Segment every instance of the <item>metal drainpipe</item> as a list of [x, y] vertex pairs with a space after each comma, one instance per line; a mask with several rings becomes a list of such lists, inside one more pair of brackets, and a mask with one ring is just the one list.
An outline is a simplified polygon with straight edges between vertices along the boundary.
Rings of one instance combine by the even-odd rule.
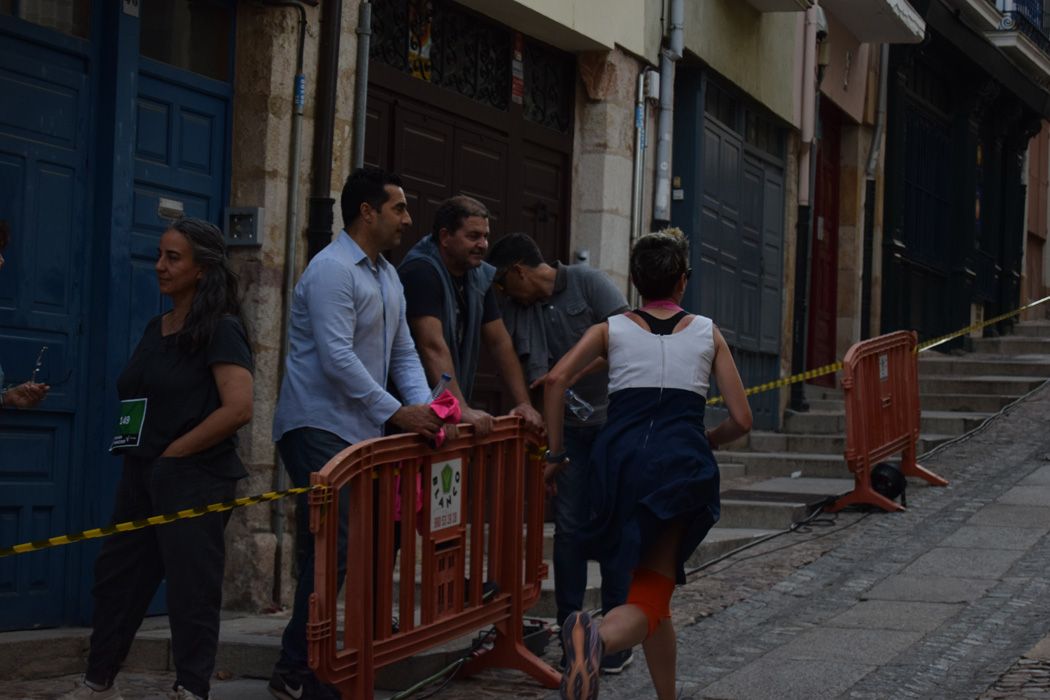
[[367, 89], [369, 66], [371, 26], [371, 3], [366, 0], [360, 4], [357, 32], [358, 37], [357, 54], [357, 61], [355, 73], [355, 92], [353, 126], [353, 167], [358, 168], [364, 166], [364, 158], [366, 123]]
[[653, 231], [670, 224], [671, 180], [675, 63], [682, 58], [684, 47], [684, 0], [670, 0], [670, 17], [667, 47], [661, 50], [660, 59], [660, 109], [658, 119], [658, 136], [656, 156], [657, 162], [657, 170], [654, 193]]
[[[633, 247], [635, 241], [641, 233], [642, 223], [642, 201], [644, 189], [644, 166], [646, 141], [646, 124], [647, 120], [645, 94], [645, 83], [647, 70], [643, 70], [638, 74], [635, 110], [635, 138], [633, 160], [631, 214], [631, 226], [629, 238], [629, 249]], [[631, 298], [631, 304], [635, 305], [637, 301], [637, 293], [633, 285], [628, 285]]]
[[876, 183], [876, 171], [881, 149], [887, 114], [888, 75], [889, 67], [889, 45], [885, 44], [881, 47], [879, 94], [875, 129], [866, 168], [865, 199], [862, 272], [861, 305], [861, 339], [871, 338], [871, 313], [872, 279], [874, 247], [874, 226]]
[[326, 0], [322, 5], [320, 28], [316, 110], [314, 126], [314, 143], [312, 163], [312, 184], [307, 231], [308, 245], [308, 259], [312, 257], [331, 241], [334, 218], [333, 211], [334, 200], [331, 196], [331, 174], [341, 29], [342, 0]]
[[[286, 0], [266, 0], [265, 5], [296, 9], [299, 15], [297, 55], [293, 97], [292, 132], [290, 151], [290, 166], [285, 234], [283, 289], [284, 304], [282, 310], [281, 335], [282, 339], [278, 363], [278, 387], [284, 370], [284, 361], [288, 353], [288, 329], [290, 318], [290, 307], [294, 283], [298, 230], [300, 159], [302, 136], [302, 121], [304, 109], [306, 84], [304, 72], [304, 54], [307, 19], [305, 8], [299, 3]], [[273, 513], [273, 526], [276, 539], [274, 588], [272, 593], [274, 604], [281, 605], [281, 577], [285, 556], [283, 541], [286, 528], [283, 504], [277, 503]], [[276, 491], [287, 489], [287, 475], [278, 452], [275, 459], [276, 471]]]

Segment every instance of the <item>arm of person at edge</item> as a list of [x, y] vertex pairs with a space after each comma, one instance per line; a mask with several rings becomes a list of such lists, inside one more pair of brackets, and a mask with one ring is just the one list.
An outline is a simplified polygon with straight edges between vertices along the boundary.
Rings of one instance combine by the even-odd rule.
[[[563, 426], [565, 406], [563, 396], [571, 381], [583, 369], [598, 359], [607, 360], [608, 336], [608, 322], [593, 325], [569, 352], [565, 354], [545, 376], [544, 397], [544, 416], [546, 420], [548, 449], [551, 454], [560, 454], [564, 451]], [[565, 464], [564, 460], [558, 463], [546, 463], [544, 470], [544, 478], [549, 495], [555, 495], [554, 477]]]
[[[409, 404], [400, 407], [389, 420], [407, 432], [415, 432], [432, 439], [442, 424], [430, 407], [430, 391], [425, 373], [407, 324], [405, 302], [402, 294], [400, 315], [391, 350], [390, 367], [390, 375], [401, 394]], [[457, 435], [456, 427], [446, 425], [446, 437], [453, 440]]]
[[[462, 421], [473, 426], [477, 435], [483, 436], [491, 432], [493, 417], [487, 412], [470, 408], [464, 398], [457, 379], [450, 351], [444, 339], [443, 329], [441, 320], [435, 316], [424, 315], [409, 318], [408, 324], [424, 369], [431, 383], [437, 383], [442, 373], [447, 373], [451, 378], [448, 389], [458, 401], [462, 412]], [[446, 426], [446, 436], [451, 439], [458, 435], [455, 429], [449, 430], [450, 426]]]
[[752, 414], [740, 376], [728, 345], [717, 326], [714, 329], [715, 353], [713, 364], [713, 372], [729, 415], [716, 427], [705, 432], [712, 449], [733, 441], [747, 434], [752, 428]]
[[357, 316], [352, 277], [340, 266], [329, 262], [330, 268], [319, 268], [307, 297], [307, 310], [314, 332], [320, 367], [333, 389], [359, 401], [375, 424], [380, 425], [389, 420], [408, 431], [417, 433], [429, 439], [435, 437], [442, 424], [427, 404], [404, 406], [372, 378], [353, 347]]
[[33, 408], [43, 401], [50, 389], [48, 384], [27, 381], [3, 391], [3, 406], [21, 409]]
[[[570, 379], [568, 386], [572, 387], [582, 378], [593, 373], [601, 371], [607, 371], [608, 367], [608, 363], [606, 359], [602, 357], [598, 357], [577, 373]], [[533, 381], [529, 388], [534, 389], [545, 384], [547, 375], [546, 374]]]
[[253, 377], [249, 370], [239, 365], [230, 363], [216, 363], [210, 367], [219, 393], [220, 405], [194, 428], [172, 441], [160, 457], [184, 457], [199, 453], [228, 438], [253, 418]]
[[[630, 307], [626, 304], [623, 295], [604, 274], [599, 273], [589, 278], [591, 284], [585, 288], [587, 302], [597, 316], [596, 322], [606, 321], [610, 316], [626, 312]], [[582, 378], [593, 373], [608, 370], [608, 363], [605, 357], [597, 357], [573, 376], [567, 386], [572, 387]], [[531, 390], [545, 383], [546, 374], [529, 385]]]
[[494, 356], [505, 385], [511, 393], [515, 405], [509, 413], [523, 418], [527, 426], [541, 432], [543, 431], [543, 418], [532, 406], [529, 398], [523, 371], [514, 350], [513, 342], [502, 319], [498, 318], [483, 324], [481, 331], [483, 340]]

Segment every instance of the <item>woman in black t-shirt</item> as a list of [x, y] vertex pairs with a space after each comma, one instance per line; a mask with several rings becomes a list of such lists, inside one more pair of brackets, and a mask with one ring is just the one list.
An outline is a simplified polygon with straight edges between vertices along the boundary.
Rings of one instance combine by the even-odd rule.
[[[236, 277], [228, 268], [222, 236], [214, 225], [194, 218], [175, 221], [160, 239], [156, 272], [161, 293], [171, 298], [173, 309], [151, 320], [117, 382], [120, 411], [110, 451], [125, 458], [112, 519], [122, 522], [233, 499], [237, 479], [247, 475], [236, 451], [236, 431], [252, 418], [252, 354], [240, 316]], [[85, 681], [65, 697], [102, 699], [121, 697], [113, 682], [161, 580], [167, 579], [167, 598], [178, 699], [207, 698], [217, 646], [224, 565], [224, 529], [229, 513], [212, 513], [109, 537], [95, 563], [94, 622]]]

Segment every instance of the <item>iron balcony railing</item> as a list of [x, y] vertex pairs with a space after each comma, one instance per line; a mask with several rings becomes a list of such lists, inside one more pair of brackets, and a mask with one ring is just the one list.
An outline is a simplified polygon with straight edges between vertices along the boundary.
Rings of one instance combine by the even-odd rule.
[[1045, 53], [1050, 55], [1050, 38], [1046, 21], [1049, 17], [1044, 13], [1043, 0], [996, 0], [994, 4], [1003, 15], [1000, 25], [1000, 29], [1006, 31], [1019, 31], [1030, 39]]

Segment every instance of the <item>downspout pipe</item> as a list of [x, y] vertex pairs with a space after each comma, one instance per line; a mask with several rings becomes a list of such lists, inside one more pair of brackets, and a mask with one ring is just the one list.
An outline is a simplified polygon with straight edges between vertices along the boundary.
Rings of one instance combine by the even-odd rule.
[[[635, 136], [633, 160], [631, 210], [631, 225], [629, 237], [629, 249], [633, 248], [634, 242], [641, 234], [644, 185], [644, 167], [646, 143], [646, 124], [647, 120], [645, 87], [647, 70], [643, 70], [638, 75], [637, 82], [635, 112]], [[632, 297], [636, 295], [636, 291], [633, 285], [629, 285], [630, 293]], [[630, 303], [634, 304], [636, 299], [632, 298]]]
[[887, 114], [888, 77], [890, 48], [888, 44], [882, 44], [880, 54], [880, 71], [878, 100], [875, 129], [866, 165], [865, 175], [867, 180], [874, 180], [879, 157], [881, 149]]
[[682, 58], [684, 47], [684, 0], [671, 0], [670, 5], [667, 45], [660, 52], [660, 97], [657, 127], [658, 137], [656, 154], [657, 170], [654, 192], [653, 230], [658, 230], [670, 224], [671, 197], [671, 167], [673, 128], [674, 86], [676, 62]]
[[[296, 9], [298, 14], [298, 41], [293, 96], [293, 107], [285, 234], [282, 317], [281, 322], [281, 345], [278, 363], [279, 386], [289, 348], [288, 330], [297, 254], [300, 165], [302, 145], [302, 123], [306, 94], [306, 81], [304, 73], [304, 57], [307, 21], [306, 11], [301, 3], [288, 0], [267, 0], [264, 4], [269, 6]], [[275, 547], [275, 572], [284, 571], [285, 553], [283, 543], [286, 529], [285, 508], [277, 503], [273, 513], [273, 526], [276, 540]], [[282, 491], [287, 488], [287, 475], [278, 453], [275, 461], [276, 467], [275, 490]], [[272, 595], [275, 605], [282, 605], [281, 586], [281, 575], [275, 575]]]
[[[804, 30], [801, 143], [798, 167], [798, 197], [792, 351], [792, 374], [804, 372], [806, 359], [806, 342], [808, 309], [810, 240], [812, 221], [811, 209], [814, 137], [816, 129], [818, 8], [814, 6], [806, 10]], [[808, 407], [803, 390], [803, 383], [793, 383], [790, 392], [790, 409], [797, 411], [807, 411]]]
[[355, 91], [353, 125], [353, 149], [352, 168], [361, 168], [364, 164], [365, 138], [367, 115], [367, 87], [369, 70], [372, 4], [367, 0], [363, 0], [359, 7], [357, 34], [358, 38], [357, 47], [357, 60], [355, 72]]
[[861, 311], [861, 321], [860, 336], [863, 340], [871, 337], [872, 276], [874, 261], [874, 228], [877, 167], [880, 155], [887, 117], [888, 81], [890, 46], [885, 44], [881, 47], [880, 68], [880, 77], [875, 129], [866, 167], [864, 226], [862, 260]]
[[331, 176], [341, 27], [342, 9], [342, 0], [326, 0], [321, 5], [321, 11], [316, 109], [312, 165], [312, 183], [307, 231], [308, 247], [307, 255], [309, 260], [331, 241], [334, 218], [333, 211], [334, 200], [331, 196]]

